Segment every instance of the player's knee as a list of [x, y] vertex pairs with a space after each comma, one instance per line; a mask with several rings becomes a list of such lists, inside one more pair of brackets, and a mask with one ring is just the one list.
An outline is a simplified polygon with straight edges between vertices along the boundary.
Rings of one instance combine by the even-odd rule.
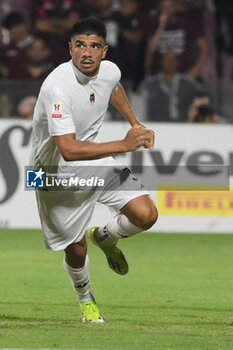
[[87, 252], [87, 247], [86, 243], [81, 245], [77, 243], [73, 245], [72, 253], [71, 254], [75, 257], [85, 257]]
[[84, 266], [87, 252], [87, 245], [86, 240], [83, 240], [83, 241], [76, 243], [72, 244], [65, 249], [66, 254], [66, 258], [69, 265], [73, 267], [77, 267], [78, 268]]
[[140, 218], [139, 216], [140, 223], [139, 228], [140, 226], [143, 230], [147, 230], [153, 226], [156, 222], [158, 218], [158, 212], [156, 207], [155, 206], [152, 206], [145, 208], [140, 211]]

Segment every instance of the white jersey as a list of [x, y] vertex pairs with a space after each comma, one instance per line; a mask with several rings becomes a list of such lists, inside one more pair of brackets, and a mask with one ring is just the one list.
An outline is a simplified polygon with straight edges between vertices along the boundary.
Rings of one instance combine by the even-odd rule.
[[[39, 213], [47, 247], [54, 250], [61, 250], [75, 242], [79, 242], [84, 236], [95, 206], [95, 202], [100, 202], [118, 211], [131, 200], [148, 192], [142, 189], [140, 181], [134, 181], [133, 174], [126, 172], [125, 166], [119, 166], [114, 158], [108, 157], [103, 159], [67, 162], [63, 158], [52, 136], [74, 133], [79, 140], [96, 141], [99, 129], [103, 122], [111, 95], [117, 88], [120, 78], [120, 71], [114, 63], [107, 61], [102, 61], [97, 77], [90, 78], [81, 73], [70, 61], [59, 66], [47, 77], [42, 86], [35, 109], [33, 124], [33, 144], [34, 166], [48, 170], [53, 169], [58, 176], [66, 174], [71, 177], [71, 172], [85, 179], [90, 179], [92, 175], [101, 174], [101, 178], [108, 180], [103, 188], [98, 189], [90, 187], [90, 191], [83, 191], [81, 187], [74, 184], [66, 191], [46, 189], [36, 191]], [[104, 167], [97, 167], [104, 164]], [[118, 186], [113, 187], [117, 182]]]
[[[58, 165], [61, 160], [61, 155], [54, 141], [53, 136], [75, 133], [78, 140], [95, 142], [99, 129], [103, 122], [108, 106], [111, 95], [116, 89], [121, 76], [119, 68], [113, 63], [109, 61], [102, 61], [99, 70], [98, 75], [94, 77], [88, 77], [81, 72], [70, 61], [59, 66], [47, 77], [42, 86], [39, 95], [35, 108], [33, 123], [33, 151], [34, 165], [38, 167], [47, 165], [54, 166]], [[64, 160], [62, 157], [62, 163], [64, 164]]]

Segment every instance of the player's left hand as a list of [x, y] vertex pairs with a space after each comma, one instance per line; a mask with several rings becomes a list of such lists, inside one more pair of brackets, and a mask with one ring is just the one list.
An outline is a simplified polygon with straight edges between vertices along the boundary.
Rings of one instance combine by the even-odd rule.
[[138, 125], [145, 128], [148, 132], [147, 131], [146, 136], [144, 140], [144, 145], [142, 147], [149, 149], [153, 149], [154, 148], [155, 134], [153, 130], [149, 129], [144, 125], [142, 123], [138, 123], [140, 124], [136, 124]]

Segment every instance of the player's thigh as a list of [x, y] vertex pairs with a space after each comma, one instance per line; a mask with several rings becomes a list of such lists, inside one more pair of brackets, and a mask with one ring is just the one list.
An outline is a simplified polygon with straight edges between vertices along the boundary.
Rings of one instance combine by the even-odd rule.
[[107, 184], [99, 196], [98, 201], [118, 211], [119, 211], [129, 202], [135, 198], [145, 195], [148, 195], [149, 193], [144, 187], [140, 180], [126, 167], [122, 166], [115, 166], [112, 172], [109, 171]]
[[79, 242], [83, 238], [94, 209], [96, 198], [90, 194], [83, 193], [83, 194], [70, 191], [59, 191], [61, 192], [45, 193], [41, 192], [38, 197], [39, 209], [42, 227], [44, 233], [46, 246], [53, 250], [61, 250], [73, 243]]

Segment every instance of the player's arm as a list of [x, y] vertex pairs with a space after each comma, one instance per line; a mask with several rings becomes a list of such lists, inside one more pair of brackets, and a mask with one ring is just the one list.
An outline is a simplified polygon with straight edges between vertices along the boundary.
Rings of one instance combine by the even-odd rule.
[[[125, 119], [129, 121], [129, 122], [132, 126], [136, 125], [141, 126], [145, 128], [145, 126], [139, 121], [134, 112], [131, 106], [124, 90], [124, 89], [120, 83], [118, 84], [118, 88], [111, 96], [110, 101], [113, 106], [118, 110]], [[150, 132], [150, 138], [147, 139], [143, 147], [151, 149], [154, 147], [154, 133], [151, 129]]]
[[54, 136], [56, 144], [60, 151], [63, 157], [66, 161], [85, 160], [90, 160], [112, 156], [117, 154], [136, 150], [140, 147], [144, 146], [146, 142], [148, 142], [150, 131], [144, 127], [136, 125], [130, 129], [124, 139], [121, 140], [102, 143], [97, 143], [85, 141], [75, 140], [75, 134], [69, 134]]
[[119, 83], [118, 85], [118, 89], [111, 95], [110, 102], [121, 114], [125, 119], [129, 121], [129, 122], [132, 126], [136, 124], [141, 125], [140, 121], [137, 118], [131, 106], [124, 90], [123, 86]]

